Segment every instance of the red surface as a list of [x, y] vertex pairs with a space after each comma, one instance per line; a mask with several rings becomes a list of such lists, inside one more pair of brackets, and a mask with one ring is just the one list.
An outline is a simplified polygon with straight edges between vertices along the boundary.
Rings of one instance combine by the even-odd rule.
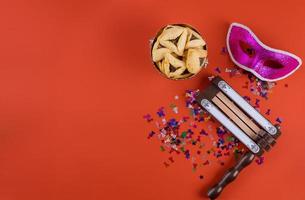
[[[211, 180], [199, 181], [190, 169], [190, 164], [183, 159], [178, 160], [170, 169], [165, 169], [162, 163], [163, 159], [157, 142], [150, 142], [146, 139], [147, 125], [142, 118], [142, 114], [155, 111], [161, 104], [167, 104], [174, 95], [183, 93], [186, 88], [199, 88], [202, 79], [208, 75], [208, 71], [203, 71], [195, 78], [185, 81], [170, 81], [163, 78], [154, 70], [150, 61], [148, 40], [153, 37], [160, 27], [169, 23], [187, 23], [197, 28], [206, 38], [209, 49], [209, 68], [211, 72], [215, 66], [229, 65], [230, 61], [219, 54], [229, 23], [236, 21], [250, 26], [264, 42], [271, 46], [291, 51], [304, 58], [305, 30], [304, 24], [305, 12], [304, 1], [298, 0], [282, 1], [266, 0], [246, 1], [239, 0], [225, 1], [89, 1], [74, 0], [40, 1], [2, 0], [0, 4], [0, 166], [0, 200], [19, 200], [114, 199], [169, 200], [202, 199], [201, 195]], [[304, 133], [305, 69], [303, 65], [294, 75], [278, 83], [269, 101], [261, 102], [266, 107], [270, 107], [274, 113], [271, 117], [282, 116], [284, 120], [283, 134], [276, 148], [266, 155], [266, 162], [263, 166], [252, 165], [224, 192], [221, 199], [305, 199], [305, 156]], [[220, 168], [215, 167], [207, 172], [210, 177], [221, 172]], [[236, 87], [245, 82], [245, 77], [229, 83]], [[289, 84], [288, 88], [283, 87], [284, 83]]]

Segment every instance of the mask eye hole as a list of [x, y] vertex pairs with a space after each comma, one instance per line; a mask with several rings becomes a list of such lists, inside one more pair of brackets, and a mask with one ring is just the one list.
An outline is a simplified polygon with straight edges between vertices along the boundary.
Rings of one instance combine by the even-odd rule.
[[241, 41], [239, 41], [239, 44], [243, 52], [245, 53], [250, 57], [256, 56], [255, 55], [255, 51], [248, 43]]
[[284, 67], [282, 64], [274, 60], [268, 60], [264, 61], [264, 66], [266, 66], [270, 68], [276, 69], [280, 69]]

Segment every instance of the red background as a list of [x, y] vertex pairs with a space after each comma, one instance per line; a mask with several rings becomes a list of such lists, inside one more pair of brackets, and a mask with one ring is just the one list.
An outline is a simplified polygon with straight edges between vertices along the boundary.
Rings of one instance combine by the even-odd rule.
[[[179, 200], [190, 199], [202, 199], [203, 190], [209, 184], [209, 180], [201, 181], [191, 171], [188, 163], [182, 159], [177, 161], [169, 170], [164, 168], [157, 143], [150, 143], [147, 139], [147, 125], [142, 118], [143, 114], [155, 111], [160, 105], [165, 104], [176, 94], [183, 94], [184, 89], [201, 87], [200, 83], [215, 66], [222, 66], [228, 63], [227, 58], [221, 57], [219, 52], [222, 47], [229, 24], [234, 21], [250, 26], [265, 43], [271, 46], [288, 50], [304, 59], [305, 33], [304, 21], [305, 15], [305, 5], [303, 0], [293, 0], [285, 1], [267, 0], [245, 1], [241, 0], [221, 1], [163, 1], [143, 0], [139, 1], [49, 0], [1, 0], [0, 5], [0, 195], [0, 200], [97, 199], [137, 199], [158, 200], [173, 199]], [[267, 160], [263, 166], [252, 165], [224, 192], [221, 199], [305, 199], [305, 149], [304, 140], [305, 84], [304, 65], [298, 71], [275, 87], [270, 99], [263, 103], [271, 108], [275, 116], [279, 115], [284, 118], [283, 134], [276, 148], [266, 155]], [[169, 23], [187, 23], [197, 28], [207, 40], [209, 51], [209, 70], [203, 71], [195, 78], [185, 81], [171, 81], [162, 77], [153, 69], [150, 59], [148, 42], [161, 27]], [[231, 83], [235, 87], [245, 82], [245, 77]], [[209, 170], [210, 177], [219, 172], [219, 168]], [[288, 88], [282, 88], [284, 83], [289, 84]]]

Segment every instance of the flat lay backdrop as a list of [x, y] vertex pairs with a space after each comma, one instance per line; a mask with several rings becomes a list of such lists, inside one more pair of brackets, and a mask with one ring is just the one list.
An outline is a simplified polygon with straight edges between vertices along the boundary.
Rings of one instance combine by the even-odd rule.
[[[169, 170], [163, 166], [157, 142], [148, 142], [147, 137], [147, 124], [141, 117], [148, 112], [154, 112], [160, 105], [165, 104], [177, 94], [183, 94], [184, 89], [200, 87], [201, 82], [215, 66], [222, 66], [224, 58], [220, 54], [229, 24], [235, 21], [249, 26], [268, 45], [290, 51], [305, 59], [305, 2], [301, 0], [278, 1], [274, 0], [257, 0], [253, 1], [235, 0], [200, 0], [195, 1], [161, 0], [42, 0], [0, 0], [0, 200], [91, 200], [95, 199], [112, 200], [127, 199], [138, 200], [200, 200], [210, 181], [199, 181], [190, 169], [190, 164], [183, 159], [177, 161]], [[266, 155], [266, 161], [261, 167], [254, 164], [245, 170], [234, 183], [227, 188], [220, 199], [244, 200], [273, 199], [305, 199], [305, 134], [304, 130], [305, 98], [305, 65], [295, 73], [278, 84], [289, 84], [288, 88], [275, 87], [269, 100], [263, 103], [272, 109], [274, 116], [278, 115], [284, 118], [283, 134], [276, 147]], [[209, 50], [209, 63], [208, 70], [202, 72], [194, 78], [186, 81], [172, 81], [164, 79], [153, 69], [149, 55], [149, 41], [160, 28], [169, 23], [188, 23], [197, 28], [207, 41]], [[229, 83], [236, 86], [245, 82], [245, 77]], [[208, 171], [210, 177], [220, 172], [220, 167]]]

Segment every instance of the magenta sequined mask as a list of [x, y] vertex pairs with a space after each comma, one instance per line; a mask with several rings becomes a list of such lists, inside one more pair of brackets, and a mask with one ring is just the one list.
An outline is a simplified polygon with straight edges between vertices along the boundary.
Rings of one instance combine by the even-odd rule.
[[228, 31], [227, 38], [227, 46], [229, 54], [233, 62], [238, 66], [246, 70], [251, 72], [260, 79], [266, 81], [276, 81], [285, 78], [290, 75], [299, 68], [302, 63], [301, 59], [295, 55], [288, 52], [276, 49], [269, 47], [261, 42], [249, 28], [241, 24], [236, 23], [232, 23]]

